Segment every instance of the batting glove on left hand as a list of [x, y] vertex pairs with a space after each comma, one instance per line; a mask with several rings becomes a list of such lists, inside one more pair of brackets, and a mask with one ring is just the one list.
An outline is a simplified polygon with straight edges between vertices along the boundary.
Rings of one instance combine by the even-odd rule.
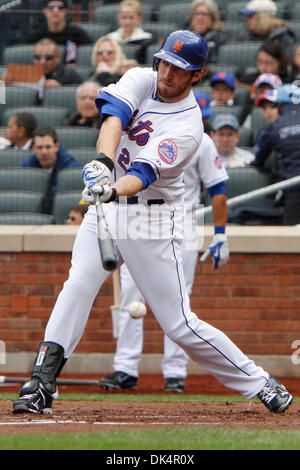
[[86, 202], [91, 203], [95, 202], [94, 193], [96, 193], [97, 192], [100, 196], [100, 201], [104, 203], [107, 203], [115, 200], [117, 195], [117, 193], [116, 189], [108, 185], [103, 186], [103, 185], [96, 184], [91, 188], [85, 187], [82, 193], [82, 197]]
[[211, 253], [213, 260], [213, 265], [214, 269], [224, 266], [228, 262], [229, 258], [229, 249], [227, 241], [227, 237], [226, 234], [215, 234], [211, 243], [200, 259], [201, 262], [204, 262]]
[[108, 183], [111, 175], [111, 171], [106, 165], [96, 159], [85, 165], [83, 169], [82, 175], [85, 186], [90, 189], [96, 184], [104, 185]]

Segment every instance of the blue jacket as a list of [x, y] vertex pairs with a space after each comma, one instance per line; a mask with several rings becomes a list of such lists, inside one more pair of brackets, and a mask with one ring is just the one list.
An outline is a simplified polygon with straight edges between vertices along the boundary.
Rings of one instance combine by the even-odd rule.
[[[62, 144], [60, 144], [55, 165], [52, 170], [49, 182], [50, 184], [50, 188], [49, 195], [53, 197], [55, 195], [56, 191], [57, 171], [64, 169], [80, 168], [81, 164], [70, 154], [67, 151]], [[20, 163], [19, 167], [38, 168], [42, 168], [35, 153], [24, 160]]]
[[296, 104], [285, 104], [281, 111], [278, 119], [261, 132], [255, 147], [255, 160], [250, 164], [263, 170], [265, 161], [272, 151], [275, 151], [277, 155], [275, 171], [284, 179], [287, 179], [296, 176], [300, 174], [300, 105]]

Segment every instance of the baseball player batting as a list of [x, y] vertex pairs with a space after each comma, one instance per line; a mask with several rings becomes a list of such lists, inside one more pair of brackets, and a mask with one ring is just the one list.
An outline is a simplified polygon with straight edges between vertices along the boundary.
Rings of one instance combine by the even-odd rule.
[[[129, 306], [134, 302], [146, 302], [134, 282], [126, 265], [122, 264], [120, 271], [121, 289], [120, 297], [119, 332], [113, 366], [115, 372], [100, 379], [100, 386], [105, 389], [135, 389], [138, 381], [138, 368], [143, 348], [143, 319], [133, 319], [128, 313]], [[184, 171], [184, 191], [183, 198], [187, 210], [191, 210], [199, 203], [201, 194], [201, 184], [203, 183], [212, 197], [214, 223], [216, 227], [224, 227], [227, 221], [226, 194], [225, 182], [228, 176], [212, 139], [205, 132], [199, 148]], [[163, 376], [165, 380], [165, 391], [179, 393], [184, 391], [185, 381], [189, 359], [184, 350], [164, 335], [164, 357], [161, 364]], [[199, 252], [195, 242], [194, 249], [184, 250], [183, 242], [183, 266], [187, 295], [191, 295]], [[220, 234], [215, 236], [212, 246], [213, 247], [220, 241], [224, 242], [220, 250], [212, 251], [214, 267], [218, 268], [226, 263], [229, 257], [229, 252], [226, 240], [226, 234]], [[192, 234], [197, 237], [196, 230]]]
[[[183, 172], [200, 145], [203, 135], [201, 112], [191, 88], [204, 75], [208, 46], [201, 36], [191, 31], [180, 30], [171, 33], [154, 56], [153, 68], [134, 68], [125, 73], [117, 84], [112, 84], [100, 91], [96, 103], [102, 118], [97, 145], [97, 158], [83, 168], [85, 188], [83, 194], [87, 201], [94, 202], [94, 192], [99, 192], [104, 208], [105, 216], [121, 262], [125, 262], [133, 279], [166, 335], [183, 349], [191, 358], [226, 386], [251, 399], [257, 395], [270, 411], [283, 412], [292, 401], [292, 394], [266, 371], [251, 360], [222, 332], [198, 318], [191, 310], [185, 283], [182, 259], [182, 200], [184, 191]], [[31, 380], [24, 384], [12, 407], [14, 412], [49, 413], [58, 394], [56, 380], [65, 362], [75, 349], [83, 333], [96, 295], [110, 273], [102, 267], [97, 240], [97, 219], [95, 207], [92, 203], [80, 227], [73, 248], [71, 269], [46, 326], [44, 341], [40, 344], [33, 367]], [[136, 237], [136, 231], [128, 231], [127, 236], [119, 236], [118, 224], [123, 197], [127, 197], [133, 210], [128, 212], [128, 229], [138, 222], [140, 236]], [[218, 240], [213, 249], [220, 250], [224, 242]], [[153, 236], [148, 237], [150, 217]], [[153, 211], [153, 206], [160, 206], [161, 211]], [[225, 228], [219, 227], [215, 231], [222, 232]], [[166, 237], [166, 226], [170, 231]]]

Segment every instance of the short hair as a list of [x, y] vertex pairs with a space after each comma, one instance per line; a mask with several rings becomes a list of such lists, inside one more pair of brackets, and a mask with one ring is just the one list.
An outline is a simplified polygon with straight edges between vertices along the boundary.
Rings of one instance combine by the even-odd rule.
[[53, 46], [55, 48], [55, 52], [60, 55], [60, 51], [57, 43], [53, 40], [49, 38], [42, 38], [35, 43], [34, 47], [39, 46], [37, 45], [46, 46]]
[[17, 113], [11, 116], [15, 118], [17, 127], [23, 127], [26, 131], [27, 136], [32, 139], [34, 131], [37, 127], [37, 123], [36, 119], [33, 114], [29, 113], [21, 112], [23, 113]]
[[57, 133], [56, 132], [52, 127], [40, 127], [36, 129], [35, 130], [33, 133], [33, 138], [36, 137], [41, 137], [50, 136], [52, 137], [54, 142], [57, 143], [58, 141]]
[[70, 211], [78, 212], [79, 213], [83, 216], [84, 216], [88, 209], [89, 208], [89, 204], [87, 203], [81, 203], [83, 204], [79, 204], [72, 207]]
[[84, 87], [84, 86], [89, 85], [95, 86], [95, 89], [97, 86], [98, 91], [101, 87], [98, 82], [97, 82], [93, 80], [88, 80], [80, 84], [76, 90], [76, 98], [78, 98], [80, 94], [80, 93]]
[[124, 7], [133, 7], [138, 15], [141, 16], [143, 13], [143, 7], [142, 3], [138, 0], [123, 0], [120, 4], [119, 13], [124, 5]]

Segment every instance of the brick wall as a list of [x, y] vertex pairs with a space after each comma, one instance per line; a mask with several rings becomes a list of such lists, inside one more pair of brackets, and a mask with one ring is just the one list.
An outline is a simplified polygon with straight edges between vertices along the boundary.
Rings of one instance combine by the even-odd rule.
[[[294, 340], [300, 339], [300, 254], [246, 254], [232, 253], [229, 264], [216, 272], [211, 269], [211, 264], [198, 265], [191, 302], [193, 311], [202, 319], [221, 329], [247, 354], [261, 354], [282, 355], [291, 353], [291, 345]], [[67, 279], [71, 253], [22, 253], [0, 253], [0, 339], [5, 341], [7, 351], [36, 351], [39, 343], [43, 338], [43, 332], [56, 298], [62, 287], [63, 282]], [[113, 302], [112, 289], [112, 281], [108, 280], [103, 287], [101, 295], [96, 298], [85, 332], [75, 352], [92, 352], [115, 353], [115, 341], [112, 337], [110, 307]], [[161, 353], [163, 334], [150, 311], [145, 320], [145, 330], [144, 353]]]

